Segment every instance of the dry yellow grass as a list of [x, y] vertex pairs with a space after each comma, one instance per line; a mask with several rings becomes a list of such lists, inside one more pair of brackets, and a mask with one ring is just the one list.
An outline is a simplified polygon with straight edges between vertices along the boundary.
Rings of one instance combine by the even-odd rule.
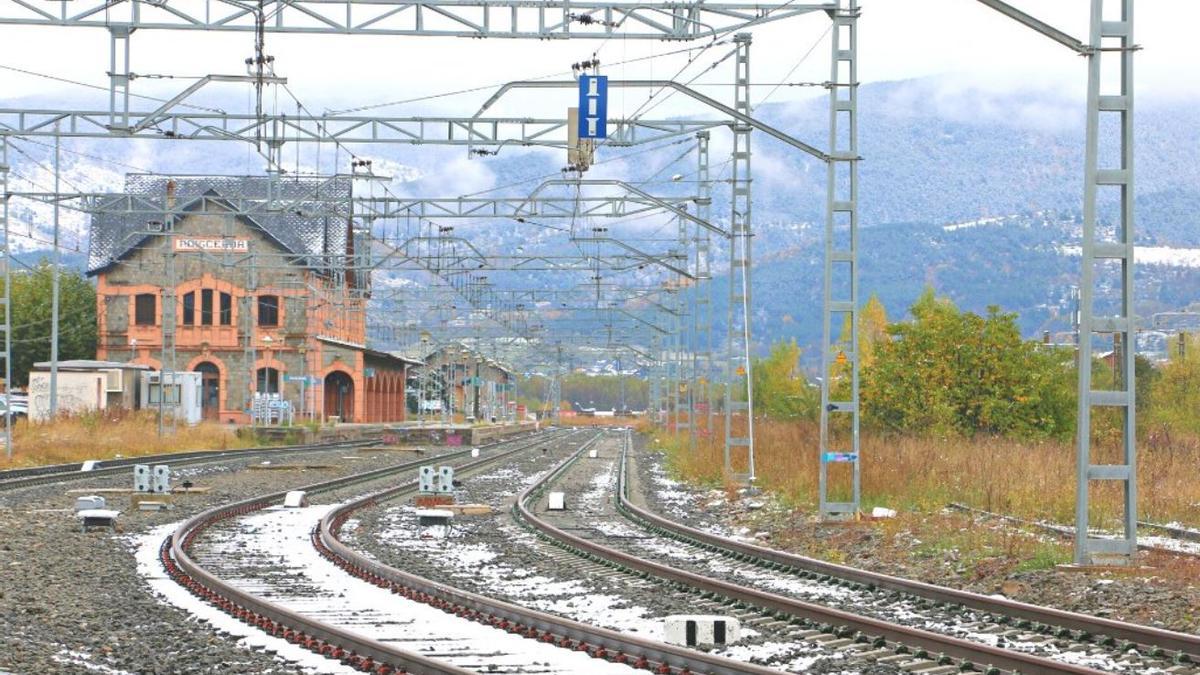
[[111, 411], [59, 418], [52, 423], [36, 424], [20, 420], [14, 428], [14, 455], [11, 462], [0, 455], [0, 466], [5, 468], [75, 462], [91, 459], [107, 459], [118, 455], [127, 457], [205, 449], [222, 449], [248, 447], [255, 444], [253, 439], [238, 437], [232, 428], [214, 423], [204, 423], [191, 427], [179, 425], [173, 435], [159, 438], [157, 434], [157, 417], [153, 411], [126, 412]]
[[648, 429], [648, 423], [644, 423], [644, 418], [620, 417], [571, 416], [573, 417], [560, 417], [560, 425], [566, 427], [631, 427], [640, 431], [644, 425]]
[[[879, 506], [929, 512], [953, 501], [1016, 516], [1070, 522], [1074, 519], [1075, 481], [1075, 450], [1071, 442], [1045, 441], [1022, 442], [992, 437], [946, 439], [862, 435], [862, 494], [864, 507]], [[1195, 480], [1196, 467], [1200, 465], [1200, 441], [1176, 439], [1166, 442], [1155, 438], [1139, 444], [1139, 515], [1146, 520], [1179, 522], [1200, 527], [1200, 481]], [[761, 486], [776, 491], [798, 508], [815, 509], [818, 477], [818, 430], [815, 424], [801, 422], [755, 421], [756, 471]], [[660, 441], [668, 450], [673, 469], [685, 479], [718, 485], [722, 483], [723, 451], [719, 432], [700, 444], [695, 454], [688, 450], [686, 438], [658, 432]], [[1121, 511], [1121, 494], [1111, 485], [1092, 483], [1092, 522], [1099, 527], [1114, 527]], [[833, 465], [830, 484], [835, 498], [848, 496], [850, 482], [848, 465]]]

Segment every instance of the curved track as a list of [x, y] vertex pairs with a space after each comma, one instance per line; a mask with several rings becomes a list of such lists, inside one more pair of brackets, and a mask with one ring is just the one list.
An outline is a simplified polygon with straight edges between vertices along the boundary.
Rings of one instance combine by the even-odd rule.
[[[190, 556], [190, 549], [201, 534], [225, 521], [263, 510], [280, 502], [287, 491], [282, 491], [210, 509], [186, 521], [163, 543], [158, 556], [169, 575], [196, 596], [241, 620], [266, 632], [363, 671], [386, 675], [403, 672], [421, 674], [459, 674], [471, 672], [453, 665], [365, 637], [355, 632], [307, 616], [246, 592], [214, 574]], [[431, 461], [427, 458], [311, 485], [300, 489], [316, 494], [391, 477], [399, 473], [412, 470]], [[480, 448], [486, 450], [517, 442], [519, 447], [504, 454], [516, 452], [539, 444], [544, 438], [536, 437], [530, 442], [523, 439], [505, 441]], [[470, 448], [439, 456], [439, 460], [467, 457], [472, 453]], [[495, 461], [490, 456], [478, 462]]]
[[[1096, 617], [943, 587], [807, 558], [719, 536], [674, 522], [634, 503], [624, 478], [626, 462], [622, 462], [621, 481], [617, 496], [620, 511], [658, 535], [670, 537], [682, 544], [720, 554], [736, 562], [788, 573], [800, 578], [851, 586], [856, 589], [892, 592], [896, 600], [915, 600], [927, 606], [956, 610], [971, 609], [987, 620], [1029, 633], [1072, 640], [1080, 647], [1102, 646], [1112, 650], [1115, 660], [1123, 660], [1122, 654], [1141, 653], [1157, 662], [1153, 666], [1163, 669], [1176, 668], [1175, 672], [1200, 672], [1194, 665], [1200, 661], [1200, 637], [1156, 628]], [[1131, 664], [1130, 672], [1140, 672], [1140, 666]]]
[[[530, 507], [530, 503], [544, 495], [549, 489], [579, 458], [578, 454], [560, 464], [555, 471], [522, 493], [515, 507], [520, 518], [544, 536], [574, 550], [586, 558], [598, 557], [634, 573], [653, 576], [674, 584], [682, 584], [741, 609], [757, 609], [780, 620], [790, 621], [875, 650], [869, 657], [880, 661], [895, 656], [907, 661], [905, 667], [923, 669], [947, 666], [963, 669], [981, 669], [986, 672], [1055, 673], [1083, 674], [1100, 672], [1089, 668], [1061, 663], [1031, 655], [964, 640], [851, 612], [799, 600], [671, 566], [569, 533], [540, 517]], [[622, 460], [620, 485], [624, 488]]]
[[[592, 443], [606, 434], [558, 431], [534, 436], [532, 441], [506, 441], [483, 447], [485, 456], [455, 466], [461, 476], [548, 441], [573, 441], [578, 450], [518, 495], [512, 511], [518, 522], [548, 542], [593, 564], [695, 594], [699, 604], [729, 605], [780, 626], [792, 626], [796, 637], [877, 664], [931, 675], [966, 670], [994, 673], [1098, 673], [1089, 667], [999, 646], [891, 621], [853, 609], [835, 608], [793, 597], [789, 592], [703, 571], [659, 557], [575, 535], [545, 518], [530, 506], [570, 471]], [[747, 569], [824, 584], [951, 614], [970, 612], [977, 622], [992, 623], [1015, 643], [1032, 636], [1074, 645], [1069, 651], [1109, 649], [1124, 672], [1151, 672], [1139, 666], [1142, 652], [1157, 672], [1194, 673], [1193, 659], [1200, 651], [1200, 638], [959, 591], [817, 561], [732, 540], [681, 525], [640, 507], [631, 497], [626, 475], [629, 435], [625, 433], [617, 475], [616, 511], [632, 525], [652, 534], [636, 538], [671, 538], [677, 547], [714, 558], [727, 558], [735, 577]], [[338, 538], [342, 528], [355, 512], [415, 492], [415, 482], [405, 482], [328, 509], [310, 539], [317, 552], [342, 570], [374, 586], [466, 620], [615, 663], [672, 675], [696, 673], [768, 675], [778, 670], [593, 626], [467, 591], [389, 566], [353, 549]], [[190, 554], [199, 534], [220, 528], [279, 502], [283, 491], [212, 509], [187, 521], [164, 543], [159, 556], [170, 574], [194, 594], [260, 629], [360, 670], [378, 673], [466, 673], [481, 665], [393, 646], [397, 638], [375, 639], [311, 612], [300, 613], [238, 587], [208, 567], [216, 558]], [[308, 486], [311, 495], [381, 480], [430, 462], [428, 458]], [[488, 672], [574, 672], [545, 660], [541, 670], [492, 670]], [[466, 457], [470, 449], [440, 456], [441, 461]]]
[[92, 470], [82, 471], [83, 463], [49, 465], [0, 471], [0, 491], [12, 490], [73, 480], [90, 479], [120, 474], [137, 464], [168, 463], [173, 466], [184, 466], [288, 454], [315, 452], [352, 448], [379, 444], [379, 440], [374, 438], [335, 441], [324, 443], [225, 450], [203, 450], [113, 459], [100, 461]]
[[[345, 522], [357, 511], [405, 494], [413, 488], [407, 484], [351, 502], [333, 510], [322, 519], [318, 533], [319, 548], [338, 565], [351, 573], [409, 598], [428, 603], [444, 611], [535, 640], [552, 643], [566, 649], [583, 652], [595, 658], [667, 675], [675, 675], [709, 673], [713, 675], [778, 675], [778, 671], [590, 625], [466, 591], [385, 565], [354, 550], [339, 540], [338, 535]], [[589, 446], [585, 442], [574, 455], [584, 453]]]

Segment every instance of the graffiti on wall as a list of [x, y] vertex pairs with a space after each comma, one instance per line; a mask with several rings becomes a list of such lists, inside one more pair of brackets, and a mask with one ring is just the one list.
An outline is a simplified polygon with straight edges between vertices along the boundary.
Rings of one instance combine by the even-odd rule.
[[[88, 411], [105, 407], [105, 375], [92, 373], [59, 372], [57, 382], [57, 409], [59, 413]], [[50, 415], [50, 372], [36, 372], [30, 374], [29, 389], [29, 416], [32, 421], [46, 421]]]

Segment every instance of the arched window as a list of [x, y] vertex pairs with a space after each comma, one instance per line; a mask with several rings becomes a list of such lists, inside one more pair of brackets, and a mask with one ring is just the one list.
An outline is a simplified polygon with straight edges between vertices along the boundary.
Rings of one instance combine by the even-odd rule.
[[265, 367], [257, 369], [256, 391], [260, 393], [269, 394], [280, 393], [279, 379], [279, 370], [269, 367]]

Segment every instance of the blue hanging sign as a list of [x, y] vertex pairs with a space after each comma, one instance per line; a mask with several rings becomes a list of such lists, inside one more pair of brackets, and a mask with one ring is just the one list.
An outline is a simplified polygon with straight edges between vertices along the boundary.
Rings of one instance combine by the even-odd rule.
[[581, 75], [579, 81], [579, 107], [578, 138], [583, 139], [603, 139], [607, 137], [606, 119], [607, 103], [607, 76]]
[[824, 462], [855, 462], [858, 458], [857, 453], [849, 452], [827, 452], [823, 454], [822, 458]]

